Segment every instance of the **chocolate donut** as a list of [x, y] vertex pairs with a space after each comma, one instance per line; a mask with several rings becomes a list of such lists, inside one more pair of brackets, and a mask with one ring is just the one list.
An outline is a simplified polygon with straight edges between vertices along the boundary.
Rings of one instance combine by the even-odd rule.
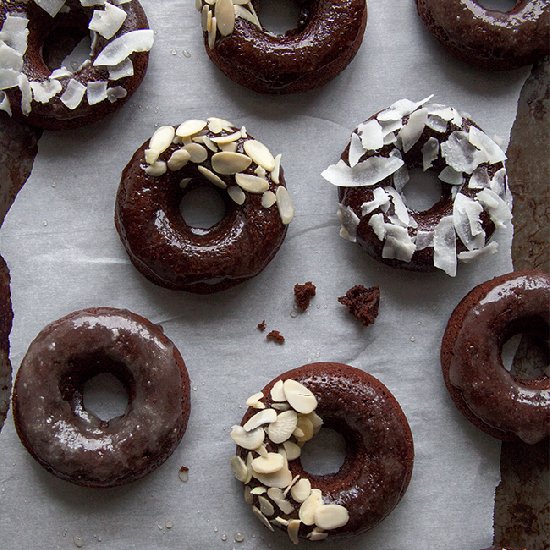
[[[29, 453], [47, 470], [60, 478], [82, 486], [101, 488], [118, 486], [141, 478], [161, 465], [174, 451], [185, 432], [190, 412], [190, 383], [183, 359], [174, 345], [164, 334], [161, 328], [146, 319], [128, 311], [109, 308], [92, 308], [73, 313], [47, 326], [32, 343], [17, 374], [13, 394], [13, 414], [17, 433]], [[109, 373], [117, 378], [127, 390], [129, 403], [125, 413], [108, 421], [102, 420], [86, 409], [82, 393], [85, 382], [101, 373]]]
[[[338, 163], [329, 167], [321, 176], [339, 188], [339, 216], [342, 226], [340, 234], [343, 238], [359, 244], [374, 258], [391, 266], [417, 271], [432, 271], [437, 267], [452, 276], [456, 275], [457, 260], [468, 263], [479, 256], [496, 252], [498, 244], [488, 242], [497, 227], [504, 227], [511, 218], [509, 190], [507, 184], [504, 152], [471, 118], [454, 108], [428, 103], [431, 97], [418, 102], [403, 99], [371, 117], [352, 133], [351, 140]], [[408, 170], [422, 170], [436, 173], [441, 184], [441, 199], [426, 211], [417, 211], [407, 207], [403, 192], [410, 178]]]
[[[159, 128], [150, 141], [139, 148], [123, 172], [116, 203], [115, 223], [122, 241], [135, 267], [153, 283], [174, 290], [183, 290], [204, 294], [223, 290], [245, 281], [261, 272], [272, 259], [284, 240], [287, 225], [295, 214], [280, 165], [281, 155], [273, 156], [265, 146], [248, 135], [245, 128], [238, 128], [228, 121], [216, 118], [205, 120], [188, 120], [178, 127], [166, 126]], [[223, 219], [209, 229], [190, 227], [180, 213], [180, 201], [187, 192], [205, 184], [219, 190], [227, 208]]]
[[521, 271], [497, 277], [474, 288], [458, 305], [451, 316], [444, 335], [441, 348], [441, 362], [446, 385], [451, 397], [464, 416], [480, 429], [501, 440], [521, 440], [529, 444], [537, 443], [550, 435], [550, 379], [547, 374], [531, 380], [521, 379], [513, 375], [504, 368], [501, 356], [502, 345], [514, 334], [529, 334], [539, 339], [547, 346], [550, 333], [549, 313], [550, 299], [550, 275], [536, 271]]
[[11, 365], [9, 357], [9, 351], [10, 347], [9, 338], [12, 326], [13, 314], [11, 306], [10, 277], [9, 270], [4, 260], [0, 255], [0, 430], [2, 429], [9, 406], [11, 387]]
[[[40, 128], [54, 130], [70, 129], [97, 121], [122, 106], [142, 82], [148, 65], [148, 56], [154, 40], [153, 31], [148, 29], [148, 20], [138, 0], [123, 1], [118, 0], [108, 3], [73, 0], [50, 2], [34, 0], [19, 0], [0, 3], [0, 108], [19, 120]], [[74, 72], [64, 67], [51, 71], [48, 65], [47, 39], [56, 33], [60, 35], [80, 34], [90, 30], [92, 38], [90, 57]]]
[[362, 42], [367, 20], [367, 0], [309, 0], [300, 3], [301, 13], [297, 27], [280, 36], [266, 30], [261, 24], [254, 8], [258, 4], [253, 0], [196, 0], [197, 9], [201, 11], [206, 51], [215, 65], [234, 82], [260, 93], [284, 94], [307, 91], [325, 84], [344, 70], [354, 57]]
[[[315, 541], [334, 535], [356, 534], [372, 528], [390, 513], [404, 495], [411, 477], [414, 456], [412, 436], [407, 420], [395, 398], [381, 382], [361, 370], [339, 363], [313, 363], [284, 373], [246, 401], [249, 407], [240, 424], [232, 427], [231, 436], [238, 448], [231, 462], [233, 473], [245, 486], [245, 500], [265, 526], [273, 531], [273, 526], [286, 530], [292, 542], [297, 543], [300, 537]], [[346, 439], [346, 458], [338, 472], [320, 476], [305, 471], [300, 461], [301, 447], [316, 435], [323, 425], [339, 432]]]
[[485, 69], [500, 70], [511, 69], [530, 64], [550, 53], [550, 6], [547, 0], [517, 0], [515, 6], [507, 12], [487, 9], [474, 0], [416, 0], [418, 13], [431, 33], [456, 57], [468, 63]]

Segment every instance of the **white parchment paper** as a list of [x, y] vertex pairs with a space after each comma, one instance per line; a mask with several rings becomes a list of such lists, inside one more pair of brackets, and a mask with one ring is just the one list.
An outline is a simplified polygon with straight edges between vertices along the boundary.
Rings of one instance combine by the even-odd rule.
[[[15, 322], [11, 340], [13, 365], [17, 368], [30, 342], [44, 325], [75, 309], [103, 305], [127, 308], [160, 323], [182, 352], [192, 380], [192, 415], [182, 444], [164, 466], [140, 482], [115, 490], [86, 490], [56, 479], [36, 464], [18, 441], [10, 416], [0, 436], [0, 546], [5, 549], [71, 548], [82, 541], [85, 548], [129, 549], [288, 548], [291, 544], [282, 532], [267, 533], [243, 502], [241, 486], [231, 477], [228, 462], [233, 450], [228, 428], [241, 419], [244, 401], [282, 371], [316, 360], [343, 361], [370, 372], [390, 388], [402, 405], [412, 427], [417, 455], [411, 486], [397, 509], [379, 526], [363, 536], [324, 546], [351, 549], [481, 549], [491, 544], [494, 489], [498, 479], [499, 443], [470, 426], [455, 409], [444, 387], [439, 364], [439, 347], [445, 324], [455, 305], [474, 285], [510, 269], [510, 232], [499, 235], [500, 253], [470, 266], [461, 265], [455, 280], [441, 273], [415, 274], [392, 269], [370, 260], [360, 248], [338, 238], [336, 190], [320, 178], [321, 171], [338, 159], [352, 129], [371, 114], [404, 96], [416, 100], [435, 92], [435, 101], [455, 106], [471, 114], [490, 135], [500, 135], [506, 144], [515, 115], [517, 97], [528, 70], [492, 74], [476, 70], [449, 58], [422, 26], [411, 0], [371, 0], [365, 42], [349, 69], [319, 91], [288, 97], [258, 96], [228, 81], [208, 60], [202, 45], [199, 17], [191, 1], [142, 1], [157, 34], [149, 71], [143, 85], [126, 107], [107, 120], [79, 131], [43, 135], [34, 171], [9, 214], [0, 236], [0, 248], [11, 269]], [[120, 243], [113, 224], [114, 200], [121, 171], [134, 151], [160, 125], [217, 115], [243, 125], [274, 152], [282, 152], [288, 187], [296, 200], [297, 216], [277, 257], [259, 277], [225, 293], [203, 297], [156, 288], [134, 270]], [[336, 300], [354, 284], [379, 285], [382, 293], [380, 315], [375, 325], [363, 330]], [[292, 318], [294, 283], [313, 280], [319, 291], [308, 313]], [[264, 319], [288, 338], [284, 347], [265, 342], [255, 325]], [[177, 476], [181, 465], [189, 466], [189, 481], [183, 484]], [[236, 531], [245, 535], [242, 544], [232, 541]]]

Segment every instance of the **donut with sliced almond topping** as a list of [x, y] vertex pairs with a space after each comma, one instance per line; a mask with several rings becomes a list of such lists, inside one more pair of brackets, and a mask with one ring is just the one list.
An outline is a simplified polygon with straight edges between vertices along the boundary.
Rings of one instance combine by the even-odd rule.
[[[380, 381], [363, 371], [344, 364], [327, 362], [309, 364], [285, 373], [270, 382], [262, 391], [251, 396], [246, 403], [249, 407], [240, 424], [232, 427], [231, 436], [237, 447], [230, 464], [235, 477], [244, 484], [244, 498], [256, 517], [272, 532], [277, 528], [286, 531], [291, 541], [296, 544], [302, 539], [319, 541], [336, 536], [357, 534], [373, 528], [395, 508], [407, 489], [412, 473], [414, 454], [412, 435], [407, 420], [396, 399]], [[346, 440], [346, 456], [339, 471], [325, 475], [315, 475], [305, 470], [300, 459], [303, 446], [317, 435], [323, 426], [336, 430]]]
[[[123, 172], [116, 200], [115, 223], [122, 241], [135, 267], [153, 283], [171, 289], [206, 294], [230, 288], [259, 274], [273, 258], [284, 241], [288, 225], [294, 216], [294, 208], [286, 186], [280, 155], [274, 156], [265, 145], [249, 135], [246, 129], [219, 118], [204, 120], [187, 120], [177, 127], [161, 126], [152, 138], [138, 149]], [[194, 227], [187, 223], [180, 212], [180, 204], [185, 194], [204, 186], [217, 190], [225, 205], [225, 216], [210, 228]]]
[[[140, 85], [147, 71], [149, 51], [154, 43], [154, 32], [148, 28], [148, 20], [140, 3], [136, 0], [17, 0], [0, 3], [0, 108], [18, 120], [39, 128], [51, 130], [66, 130], [96, 122], [121, 107]], [[57, 64], [55, 52], [51, 52], [50, 37], [82, 36], [89, 32], [91, 36], [90, 56], [78, 67], [61, 67], [53, 69]]]
[[[340, 236], [359, 245], [372, 257], [390, 266], [416, 271], [433, 271], [439, 268], [452, 277], [456, 275], [458, 262], [469, 263], [479, 257], [495, 253], [499, 243], [490, 240], [496, 228], [505, 228], [511, 219], [511, 196], [507, 183], [504, 151], [469, 116], [452, 107], [430, 103], [432, 96], [418, 102], [402, 99], [372, 116], [355, 130], [338, 163], [331, 166], [321, 174], [328, 182], [338, 187], [339, 199]], [[421, 211], [408, 207], [406, 195], [414, 185], [409, 171], [431, 172], [441, 185], [441, 193], [438, 201], [428, 209]]]

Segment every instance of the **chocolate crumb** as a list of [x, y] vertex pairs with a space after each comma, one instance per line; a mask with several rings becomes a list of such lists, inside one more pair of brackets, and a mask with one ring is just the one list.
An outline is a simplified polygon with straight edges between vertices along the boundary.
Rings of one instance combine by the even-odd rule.
[[276, 343], [282, 346], [285, 342], [285, 338], [280, 332], [276, 330], [273, 330], [267, 334], [266, 339], [266, 340], [270, 341], [274, 341]]
[[266, 322], [264, 319], [262, 322], [258, 323], [257, 327], [258, 329], [259, 330], [263, 332], [266, 328]]
[[307, 310], [310, 304], [311, 300], [316, 294], [316, 286], [310, 281], [303, 284], [296, 284], [294, 287], [294, 292], [296, 305], [298, 309], [303, 312]]
[[379, 313], [379, 307], [380, 291], [378, 287], [365, 288], [363, 285], [356, 285], [346, 292], [345, 296], [339, 297], [338, 300], [341, 304], [345, 305], [348, 309], [364, 326], [368, 326], [374, 323]]

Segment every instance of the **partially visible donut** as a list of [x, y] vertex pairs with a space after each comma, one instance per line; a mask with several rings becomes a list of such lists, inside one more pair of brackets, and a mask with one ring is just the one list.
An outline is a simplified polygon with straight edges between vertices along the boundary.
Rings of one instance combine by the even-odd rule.
[[418, 13], [432, 34], [456, 57], [466, 62], [486, 69], [499, 70], [511, 69], [530, 64], [550, 53], [550, 5], [547, 0], [517, 0], [514, 7], [508, 11], [486, 9], [475, 0], [416, 0]]
[[[31, 0], [18, 0], [0, 3], [0, 91], [0, 108], [19, 120], [43, 129], [58, 130], [74, 128], [97, 121], [122, 106], [136, 90], [144, 78], [148, 63], [148, 52], [154, 43], [154, 32], [149, 29], [146, 15], [138, 0], [116, 1], [108, 3], [73, 0], [50, 2]], [[91, 57], [75, 70], [62, 67], [52, 72], [46, 62], [44, 45], [51, 34], [89, 31], [92, 37]]]
[[[128, 311], [109, 308], [92, 308], [73, 313], [47, 326], [32, 343], [17, 374], [13, 394], [13, 414], [17, 433], [29, 453], [47, 470], [60, 478], [82, 486], [102, 488], [118, 486], [141, 478], [161, 465], [174, 451], [185, 432], [190, 412], [190, 383], [183, 359], [175, 346], [164, 334], [161, 328], [146, 319]], [[85, 382], [101, 373], [109, 373], [119, 379], [128, 392], [129, 404], [123, 415], [104, 421], [87, 410], [82, 396]]]
[[[244, 127], [240, 128], [222, 119], [210, 118], [206, 120], [189, 120], [177, 127], [165, 126], [158, 129], [149, 142], [138, 149], [123, 172], [116, 202], [115, 223], [122, 241], [135, 267], [153, 283], [174, 290], [184, 290], [203, 294], [223, 290], [248, 280], [262, 271], [275, 255], [285, 238], [287, 227], [295, 214], [286, 186], [279, 155], [274, 157], [264, 145], [249, 135]], [[183, 195], [200, 186], [208, 186], [218, 190], [225, 203], [226, 210], [224, 218], [209, 229], [195, 228], [187, 224], [179, 210]]]
[[197, 0], [197, 8], [201, 12], [205, 47], [210, 58], [224, 74], [237, 83], [257, 92], [279, 94], [302, 92], [324, 85], [344, 70], [354, 57], [362, 42], [367, 20], [367, 0], [308, 0], [300, 3], [301, 13], [297, 27], [281, 35], [269, 32], [262, 25], [255, 10], [258, 5], [254, 0]]
[[522, 271], [501, 276], [477, 286], [458, 304], [450, 318], [441, 344], [441, 362], [446, 385], [451, 397], [462, 414], [476, 426], [492, 436], [502, 440], [519, 440], [534, 445], [550, 435], [550, 379], [548, 373], [531, 380], [519, 379], [504, 368], [501, 357], [502, 345], [514, 334], [529, 334], [537, 338], [547, 347], [550, 334], [550, 275], [536, 271]]
[[[454, 108], [428, 103], [431, 97], [418, 102], [403, 99], [371, 117], [354, 131], [340, 161], [323, 172], [323, 178], [338, 187], [340, 203], [338, 213], [342, 226], [340, 234], [343, 238], [359, 244], [374, 258], [392, 266], [417, 271], [432, 271], [437, 267], [452, 276], [456, 275], [457, 260], [468, 263], [479, 256], [496, 252], [498, 243], [488, 243], [496, 227], [504, 227], [511, 218], [511, 200], [507, 182], [504, 152], [471, 118]], [[407, 207], [403, 192], [409, 180], [409, 170], [422, 170], [436, 173], [441, 184], [441, 199], [430, 208], [420, 212]]]
[[10, 277], [9, 270], [4, 260], [0, 255], [0, 430], [2, 429], [10, 403], [11, 383], [11, 372], [12, 372], [9, 354], [10, 347], [9, 338], [12, 326], [13, 314], [11, 306]]
[[[412, 472], [414, 454], [412, 436], [407, 420], [395, 398], [381, 382], [361, 370], [339, 363], [312, 363], [287, 372], [273, 380], [262, 391], [247, 399], [248, 409], [239, 425], [232, 427], [231, 436], [238, 448], [231, 462], [233, 473], [245, 486], [244, 499], [265, 526], [273, 531], [273, 526], [286, 530], [292, 542], [297, 543], [299, 538], [315, 541], [336, 535], [356, 534], [372, 528], [386, 517], [400, 501], [408, 486]], [[320, 476], [305, 471], [300, 461], [301, 447], [317, 434], [323, 425], [342, 434], [346, 442], [346, 458], [338, 472]]]

